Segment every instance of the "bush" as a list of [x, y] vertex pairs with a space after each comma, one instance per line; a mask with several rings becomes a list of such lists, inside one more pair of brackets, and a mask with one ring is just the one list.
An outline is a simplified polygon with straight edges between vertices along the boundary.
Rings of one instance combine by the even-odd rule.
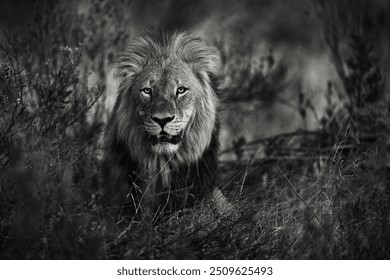
[[[87, 87], [86, 80], [80, 76], [79, 67], [82, 49], [65, 47], [58, 50], [58, 56], [47, 60], [41, 65], [35, 66], [36, 72], [28, 72], [25, 67], [25, 55], [22, 51], [20, 42], [10, 41], [1, 46], [1, 120], [1, 199], [1, 231], [2, 241], [1, 245], [2, 257], [9, 258], [70, 258], [76, 256], [83, 257], [90, 250], [88, 242], [92, 237], [85, 234], [91, 231], [90, 227], [93, 202], [100, 188], [94, 147], [96, 143], [94, 135], [99, 123], [87, 122], [87, 113], [100, 97], [102, 89]], [[74, 246], [81, 242], [83, 246]]]

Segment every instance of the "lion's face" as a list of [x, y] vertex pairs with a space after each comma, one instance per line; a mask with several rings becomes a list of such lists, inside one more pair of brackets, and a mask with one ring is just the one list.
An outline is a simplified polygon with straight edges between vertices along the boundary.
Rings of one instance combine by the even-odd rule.
[[146, 68], [135, 78], [131, 93], [137, 99], [136, 116], [140, 130], [147, 135], [147, 143], [144, 144], [149, 146], [151, 150], [157, 154], [161, 154], [170, 155], [178, 151], [192, 124], [198, 103], [203, 94], [201, 85], [188, 65], [178, 60], [174, 60], [164, 65], [152, 65]]
[[186, 33], [175, 33], [170, 35], [162, 34], [158, 36], [150, 34], [134, 40], [119, 58], [117, 75], [120, 79], [119, 94], [112, 119], [115, 137], [126, 144], [133, 159], [147, 167], [161, 159], [169, 159], [171, 163], [188, 164], [196, 162], [203, 154], [205, 150], [209, 145], [216, 127], [217, 109], [219, 102], [211, 84], [210, 77], [215, 77], [219, 71], [220, 59], [217, 50], [207, 45], [199, 38]]

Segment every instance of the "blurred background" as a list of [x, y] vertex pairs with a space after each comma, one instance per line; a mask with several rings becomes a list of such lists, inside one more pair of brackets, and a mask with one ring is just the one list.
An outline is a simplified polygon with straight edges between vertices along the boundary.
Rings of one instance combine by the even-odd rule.
[[[82, 47], [81, 65], [91, 87], [98, 84], [105, 87], [104, 98], [105, 109], [109, 110], [115, 101], [116, 85], [112, 71], [116, 57], [130, 39], [149, 27], [157, 26], [167, 30], [189, 30], [197, 33], [219, 48], [224, 60], [224, 70], [220, 78], [221, 97], [225, 102], [221, 142], [223, 147], [227, 147], [241, 137], [248, 141], [302, 128], [318, 128], [326, 105], [325, 93], [330, 82], [337, 88], [341, 88], [339, 68], [343, 68], [343, 59], [350, 57], [349, 38], [353, 32], [369, 41], [376, 49], [379, 67], [387, 74], [389, 62], [388, 46], [389, 36], [388, 17], [389, 5], [386, 0], [364, 1], [309, 1], [305, 0], [283, 1], [239, 1], [205, 0], [163, 1], [86, 1], [12, 1], [2, 0], [0, 15], [5, 30], [12, 33], [16, 32], [36, 61], [30, 64], [35, 66], [56, 54], [61, 47]], [[310, 104], [310, 109], [302, 115], [302, 98]]]
[[[116, 57], [130, 39], [151, 26], [158, 26], [164, 29], [183, 29], [198, 33], [211, 43], [219, 47], [224, 59], [224, 72], [221, 79], [221, 98], [226, 99], [223, 123], [222, 146], [227, 147], [235, 140], [244, 137], [247, 141], [297, 129], [318, 127], [318, 120], [322, 117], [325, 104], [324, 95], [328, 82], [339, 83], [329, 44], [324, 36], [337, 36], [339, 51], [344, 55], [349, 34], [356, 28], [378, 41], [376, 45], [384, 46], [388, 39], [385, 23], [388, 9], [388, 1], [307, 1], [303, 0], [285, 1], [218, 1], [170, 1], [85, 1], [20, 1], [2, 0], [0, 15], [4, 27], [10, 32], [16, 31], [31, 52], [40, 60], [48, 59], [62, 46], [83, 46], [82, 66], [88, 74], [88, 85], [98, 84], [106, 86], [106, 108], [110, 109], [115, 99], [116, 85], [111, 72]], [[303, 118], [299, 113], [299, 94], [309, 99], [317, 115], [317, 119], [310, 113]], [[381, 52], [383, 67], [389, 62], [385, 47]]]
[[[0, 108], [0, 135], [1, 209], [4, 214], [0, 221], [0, 231], [4, 241], [0, 246], [4, 258], [20, 257], [45, 258], [84, 256], [108, 258], [101, 250], [108, 231], [97, 217], [99, 212], [101, 142], [104, 125], [115, 100], [117, 83], [113, 76], [116, 57], [131, 39], [140, 34], [147, 28], [157, 26], [166, 30], [186, 30], [197, 33], [220, 51], [223, 63], [219, 84], [219, 94], [223, 102], [220, 163], [223, 180], [220, 187], [235, 195], [250, 194], [263, 204], [255, 206], [259, 215], [265, 211], [286, 222], [288, 233], [281, 232], [278, 240], [287, 253], [274, 254], [272, 250], [263, 255], [271, 258], [306, 257], [340, 258], [343, 253], [329, 249], [329, 236], [344, 233], [351, 224], [343, 224], [355, 214], [360, 233], [378, 225], [363, 222], [364, 215], [355, 213], [350, 209], [367, 209], [369, 204], [378, 206], [376, 193], [369, 201], [362, 202], [361, 196], [374, 186], [380, 190], [379, 197], [388, 199], [387, 188], [390, 116], [389, 110], [390, 70], [390, 3], [386, 0], [239, 0], [120, 0], [44, 1], [0, 0]], [[307, 222], [306, 214], [296, 209], [308, 208], [309, 203], [313, 209], [315, 223], [332, 225], [321, 236], [325, 249], [320, 252], [304, 252], [286, 244], [303, 236], [314, 243], [321, 242], [304, 231], [311, 232], [317, 226]], [[370, 237], [353, 236], [352, 230], [345, 241], [347, 258], [385, 256], [389, 254], [370, 255], [374, 246]], [[82, 253], [75, 248], [64, 250], [75, 234], [87, 243]], [[388, 213], [372, 211], [367, 216], [385, 215], [386, 225], [381, 225], [379, 232], [390, 230]], [[339, 214], [339, 218], [321, 218], [316, 211]], [[348, 208], [334, 208], [342, 193]], [[301, 187], [287, 194], [284, 201], [281, 196], [293, 183]], [[302, 219], [299, 230], [289, 224]], [[269, 193], [270, 187], [281, 190], [278, 195]], [[283, 205], [285, 210], [276, 210], [269, 205]], [[54, 236], [60, 236], [60, 241], [51, 241]], [[355, 244], [369, 244], [364, 249]], [[202, 257], [199, 252], [195, 250], [193, 256]], [[125, 253], [137, 257], [130, 249]], [[275, 234], [274, 224], [268, 229]], [[28, 239], [22, 232], [30, 232]], [[244, 256], [248, 251], [238, 251]], [[384, 248], [389, 244], [378, 244]]]

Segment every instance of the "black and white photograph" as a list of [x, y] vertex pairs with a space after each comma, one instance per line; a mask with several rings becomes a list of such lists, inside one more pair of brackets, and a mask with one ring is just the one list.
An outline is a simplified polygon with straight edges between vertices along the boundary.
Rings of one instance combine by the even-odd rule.
[[[0, 0], [0, 260], [389, 260], [390, 255], [390, 0], [44, 0]], [[259, 277], [272, 274], [272, 267], [247, 268]]]

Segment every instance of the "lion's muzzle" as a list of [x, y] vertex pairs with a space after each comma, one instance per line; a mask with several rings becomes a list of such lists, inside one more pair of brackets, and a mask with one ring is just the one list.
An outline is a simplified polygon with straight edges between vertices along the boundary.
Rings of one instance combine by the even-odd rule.
[[174, 120], [175, 116], [174, 115], [172, 116], [163, 117], [155, 116], [151, 117], [152, 120], [161, 126], [162, 130], [163, 129], [165, 125], [173, 120]]
[[149, 122], [145, 123], [145, 128], [149, 135], [149, 139], [152, 146], [152, 151], [158, 154], [163, 154], [168, 155], [176, 152], [182, 139], [183, 129], [183, 122], [177, 120], [174, 115], [170, 115], [158, 116], [154, 115], [153, 117], [150, 117]]

